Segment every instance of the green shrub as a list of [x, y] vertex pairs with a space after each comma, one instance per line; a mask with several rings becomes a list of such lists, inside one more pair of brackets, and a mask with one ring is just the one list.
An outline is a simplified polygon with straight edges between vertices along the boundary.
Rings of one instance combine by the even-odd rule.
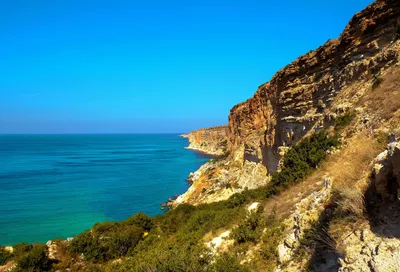
[[114, 258], [118, 258], [127, 254], [133, 250], [139, 242], [139, 241], [143, 239], [144, 229], [138, 227], [134, 225], [129, 226], [121, 224], [117, 224], [115, 228], [109, 228], [111, 225], [107, 221], [104, 228], [101, 224], [97, 224], [93, 231], [87, 231], [79, 235], [74, 239], [71, 242], [67, 250], [73, 254], [82, 254], [86, 260], [97, 262], [103, 262]]
[[152, 245], [143, 250], [137, 251], [135, 255], [121, 263], [112, 263], [107, 266], [106, 271], [112, 272], [141, 271], [161, 271], [192, 272], [205, 271], [205, 267], [210, 263], [210, 255], [208, 250], [203, 246], [205, 245], [177, 242], [172, 239], [156, 239]]
[[108, 221], [101, 223], [96, 223], [93, 227], [93, 231], [99, 234], [110, 232], [116, 229], [117, 228], [119, 223], [115, 222], [111, 222]]
[[262, 240], [263, 242], [261, 246], [260, 253], [263, 259], [268, 263], [275, 264], [278, 255], [277, 250], [279, 244], [282, 240], [284, 226], [282, 225], [281, 221], [277, 218], [275, 213], [274, 213], [267, 217], [266, 224], [265, 232], [263, 235]]
[[129, 225], [134, 225], [147, 231], [149, 231], [154, 227], [154, 223], [152, 218], [141, 212], [139, 212], [132, 216], [130, 217], [121, 223]]
[[48, 271], [51, 269], [51, 262], [49, 258], [48, 259], [47, 246], [45, 245], [34, 245], [29, 251], [17, 259], [17, 266], [15, 271], [33, 272]]
[[26, 243], [20, 243], [13, 246], [13, 254], [16, 256], [21, 256], [30, 251], [33, 247], [34, 246]]
[[356, 114], [354, 110], [351, 110], [342, 115], [337, 117], [335, 121], [335, 130], [338, 131], [339, 131], [348, 126], [351, 122], [356, 116]]
[[108, 255], [108, 259], [113, 258], [117, 258], [125, 255], [132, 251], [143, 237], [143, 229], [136, 227], [131, 227], [113, 234], [109, 237], [107, 243], [109, 244]]
[[166, 232], [167, 233], [172, 233], [176, 232], [179, 228], [185, 224], [190, 217], [195, 211], [196, 207], [186, 204], [181, 204], [176, 208], [167, 212], [163, 216], [159, 216], [158, 218], [161, 222], [160, 223], [162, 231]]
[[244, 223], [233, 229], [232, 232], [231, 236], [235, 241], [238, 245], [239, 244], [247, 242], [255, 242], [260, 238], [262, 231], [263, 226], [262, 215], [263, 211], [262, 207], [259, 207], [254, 213], [254, 211], [249, 213]]
[[94, 237], [90, 231], [85, 231], [73, 239], [70, 244], [68, 248], [69, 252], [76, 254], [83, 254], [85, 259], [91, 261], [103, 261], [107, 260], [109, 249], [100, 241], [99, 237]]
[[398, 19], [395, 30], [395, 40], [400, 39], [400, 19]]
[[0, 248], [0, 266], [6, 264], [13, 256], [13, 254], [12, 254], [4, 249], [5, 248]]
[[242, 205], [248, 201], [249, 199], [245, 193], [235, 193], [235, 194], [231, 196], [228, 200], [226, 204], [228, 208], [234, 208]]
[[383, 78], [379, 76], [374, 76], [373, 80], [372, 87], [373, 90], [377, 88], [382, 84], [383, 80]]
[[215, 216], [216, 212], [207, 210], [203, 210], [203, 211], [196, 212], [188, 221], [184, 227], [187, 232], [193, 232], [198, 231], [204, 229], [209, 229], [209, 225], [212, 223], [215, 218]]
[[129, 254], [133, 251], [140, 241], [144, 239], [144, 233], [149, 231], [155, 226], [152, 218], [143, 213], [138, 213], [121, 222], [110, 222], [96, 223], [91, 231], [87, 231], [78, 235], [68, 246], [68, 251], [75, 255], [83, 254], [85, 259], [94, 262], [103, 262]]
[[326, 132], [322, 131], [316, 133], [311, 136], [304, 139], [292, 147], [286, 154], [283, 160], [283, 166], [281, 172], [277, 172], [272, 175], [271, 184], [272, 188], [266, 191], [267, 197], [276, 193], [293, 183], [301, 180], [309, 174], [325, 157], [328, 150], [339, 145], [339, 140], [335, 137], [329, 137]]
[[207, 272], [245, 272], [250, 271], [250, 270], [240, 264], [237, 258], [226, 253], [223, 253], [215, 259], [215, 261], [207, 268]]

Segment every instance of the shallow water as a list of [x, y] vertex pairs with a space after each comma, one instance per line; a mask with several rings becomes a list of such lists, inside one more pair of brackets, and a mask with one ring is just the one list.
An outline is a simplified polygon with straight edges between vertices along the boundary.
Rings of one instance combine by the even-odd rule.
[[0, 135], [0, 244], [4, 245], [22, 242], [45, 242], [50, 239], [73, 236], [91, 227], [95, 222], [121, 220], [139, 211], [152, 215], [161, 213], [160, 204], [172, 196], [184, 192], [188, 186], [186, 179], [189, 173], [194, 171], [209, 159], [204, 155], [184, 149], [188, 141], [176, 135], [167, 135]]

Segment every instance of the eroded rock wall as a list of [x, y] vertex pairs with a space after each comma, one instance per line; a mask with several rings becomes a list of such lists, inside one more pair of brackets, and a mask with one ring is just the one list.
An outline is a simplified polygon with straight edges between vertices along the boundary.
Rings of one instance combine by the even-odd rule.
[[246, 101], [233, 107], [229, 116], [229, 127], [230, 131], [228, 149], [234, 153], [243, 144], [245, 148], [245, 159], [261, 163], [267, 167], [270, 173], [276, 170], [281, 157], [279, 153], [280, 147], [289, 145], [298, 141], [311, 130], [318, 129], [331, 125], [333, 120], [329, 109], [336, 96], [346, 87], [355, 82], [366, 81], [377, 74], [384, 66], [393, 61], [397, 61], [397, 52], [384, 49], [393, 41], [396, 22], [400, 16], [400, 1], [387, 0], [376, 2], [354, 16], [338, 39], [328, 41], [321, 47], [302, 56], [275, 74], [269, 82], [260, 86], [253, 97]]
[[223, 155], [226, 151], [227, 144], [228, 126], [219, 126], [217, 127], [205, 128], [190, 132], [190, 133], [182, 135], [182, 137], [187, 138], [189, 142], [189, 146], [186, 148], [198, 151], [208, 154], [213, 155]]
[[[361, 116], [368, 105], [357, 104], [361, 97], [372, 90], [375, 83], [392, 67], [399, 64], [400, 40], [394, 40], [396, 24], [400, 15], [400, 1], [381, 0], [374, 3], [353, 17], [339, 38], [326, 42], [323, 46], [300, 57], [274, 75], [270, 81], [260, 86], [252, 98], [233, 107], [229, 116], [228, 128], [224, 128], [225, 137], [222, 144], [229, 156], [222, 160], [209, 162], [195, 173], [192, 186], [179, 200], [183, 203], [196, 204], [217, 201], [229, 198], [234, 193], [268, 184], [270, 178], [269, 174], [278, 170], [282, 158], [289, 147], [311, 133], [334, 126], [336, 118], [350, 110], [356, 110]], [[188, 135], [192, 148], [209, 153], [214, 146], [219, 146], [218, 141], [201, 139], [221, 139], [222, 135], [217, 133], [218, 137], [207, 137], [207, 130], [199, 130]], [[212, 142], [211, 147], [204, 148], [207, 142]], [[363, 121], [368, 122], [372, 120], [369, 116]]]

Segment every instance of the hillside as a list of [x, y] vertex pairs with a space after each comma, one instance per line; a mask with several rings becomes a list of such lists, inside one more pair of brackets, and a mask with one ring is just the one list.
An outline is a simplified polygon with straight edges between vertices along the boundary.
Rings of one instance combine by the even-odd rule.
[[75, 238], [50, 241], [45, 245], [31, 245], [21, 244], [0, 249], [0, 271], [283, 271], [400, 271], [400, 1], [378, 0], [354, 16], [339, 37], [302, 56], [276, 73], [269, 82], [260, 85], [252, 98], [231, 108], [228, 126], [205, 129], [188, 133], [189, 148], [217, 156], [190, 176], [191, 187], [174, 201], [169, 203], [171, 210], [155, 218], [139, 213], [123, 221], [98, 223]]
[[[396, 25], [399, 16], [400, 3], [393, 1], [378, 1], [353, 17], [339, 38], [328, 42], [317, 49], [302, 56], [275, 74], [270, 81], [260, 86], [252, 98], [232, 108], [229, 117], [229, 132], [227, 138], [227, 146], [228, 158], [203, 166], [196, 175], [198, 180], [190, 191], [182, 196], [182, 202], [193, 204], [225, 199], [234, 193], [242, 191], [246, 186], [250, 189], [266, 184], [265, 172], [274, 173], [279, 167], [279, 163], [289, 146], [297, 142], [310, 133], [332, 127], [336, 118], [350, 110], [356, 108], [360, 117], [370, 119], [369, 122], [375, 122], [382, 117], [370, 112], [370, 105], [359, 99], [367, 94], [372, 86], [380, 82], [390, 68], [398, 63], [398, 43], [393, 42]], [[206, 187], [217, 193], [222, 197], [200, 195], [196, 188]], [[223, 185], [228, 182], [233, 185], [234, 190], [227, 192], [223, 190]], [[210, 175], [214, 176], [212, 184], [208, 184]], [[386, 107], [387, 101], [381, 101], [381, 106]], [[397, 105], [392, 105], [392, 115]]]

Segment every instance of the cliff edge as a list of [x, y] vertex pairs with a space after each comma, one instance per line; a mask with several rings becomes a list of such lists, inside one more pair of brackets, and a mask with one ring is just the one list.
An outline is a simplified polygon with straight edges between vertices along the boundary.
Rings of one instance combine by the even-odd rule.
[[193, 150], [201, 152], [207, 154], [217, 156], [222, 155], [226, 153], [227, 144], [228, 126], [216, 126], [218, 127], [205, 128], [190, 132], [186, 134], [181, 135], [182, 137], [187, 138], [189, 142], [189, 146], [186, 148]]

